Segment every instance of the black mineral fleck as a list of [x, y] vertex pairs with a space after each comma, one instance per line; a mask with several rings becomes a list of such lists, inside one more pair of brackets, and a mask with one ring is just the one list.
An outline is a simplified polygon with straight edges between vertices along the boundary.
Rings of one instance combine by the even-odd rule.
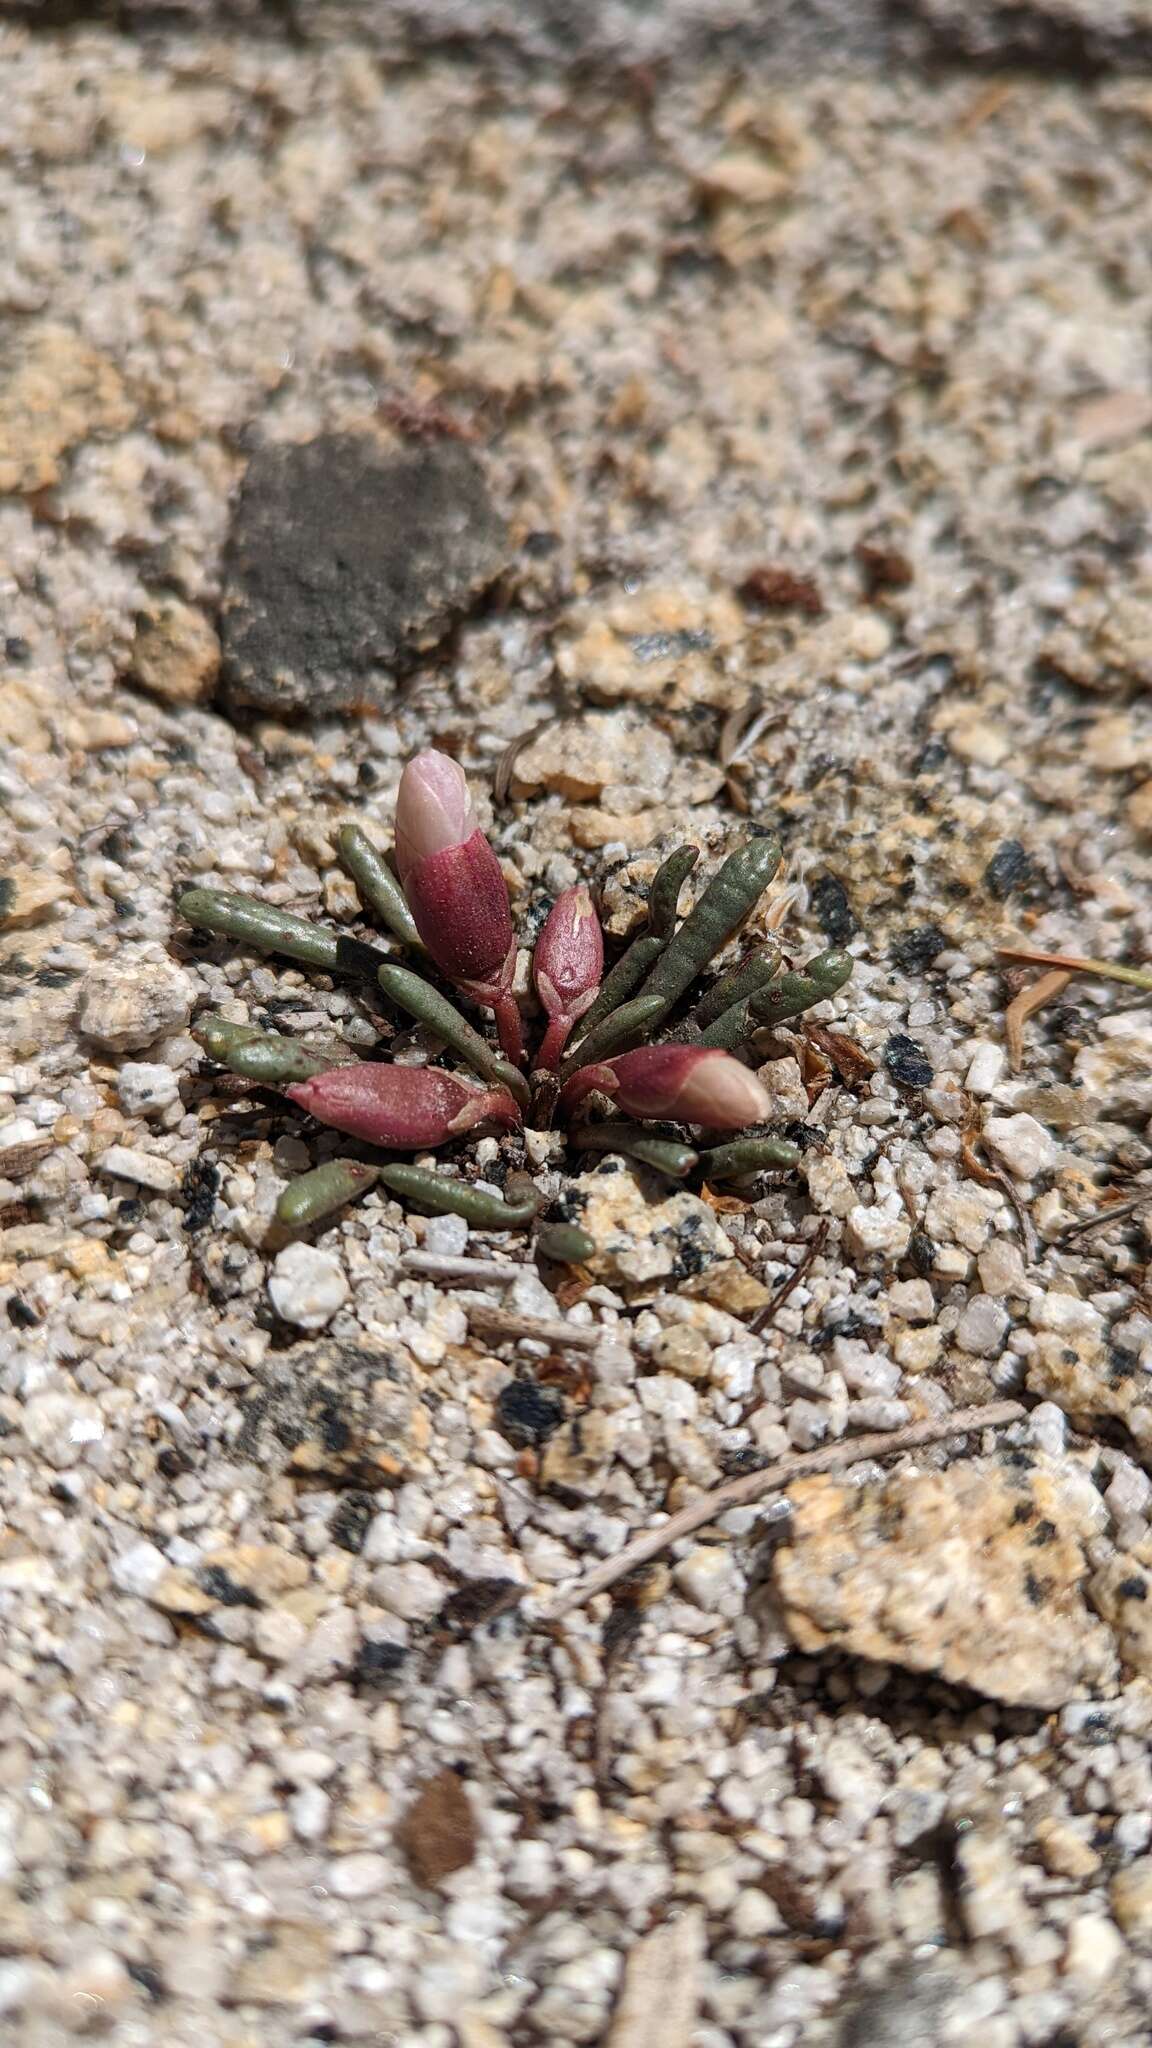
[[204, 1592], [224, 1606], [258, 1608], [261, 1604], [257, 1595], [248, 1588], [236, 1582], [221, 1565], [209, 1565], [202, 1568], [197, 1575], [199, 1583]]
[[893, 962], [904, 973], [911, 975], [925, 972], [940, 954], [948, 949], [951, 942], [939, 926], [930, 923], [911, 928], [895, 938], [891, 950]]
[[361, 1645], [350, 1674], [353, 1690], [357, 1693], [377, 1691], [387, 1689], [396, 1681], [407, 1658], [407, 1649], [393, 1642], [367, 1640]]
[[934, 1076], [934, 1070], [924, 1051], [915, 1041], [903, 1034], [895, 1033], [888, 1040], [884, 1052], [885, 1063], [894, 1081], [901, 1086], [918, 1089], [931, 1086]]
[[529, 1377], [509, 1381], [501, 1389], [495, 1402], [495, 1424], [507, 1441], [519, 1447], [531, 1446], [544, 1442], [560, 1425], [564, 1418], [564, 1405], [562, 1397], [556, 1390], [542, 1387]]
[[391, 694], [391, 676], [434, 646], [504, 566], [508, 551], [506, 527], [491, 501], [477, 457], [455, 441], [393, 449], [371, 435], [327, 433], [308, 442], [263, 448], [249, 462], [226, 549], [221, 619], [224, 696], [231, 707], [253, 707], [283, 715], [318, 714], [381, 703]]
[[859, 928], [844, 885], [838, 877], [828, 874], [819, 878], [811, 889], [811, 906], [817, 922], [831, 945], [844, 946], [854, 935]]
[[1035, 878], [1032, 863], [1020, 840], [1008, 839], [1001, 843], [985, 870], [984, 881], [987, 888], [997, 900], [1004, 901], [1015, 891], [1025, 886]]
[[333, 1543], [353, 1554], [359, 1554], [376, 1511], [374, 1495], [361, 1491], [349, 1491], [340, 1502], [328, 1527]]
[[184, 1231], [189, 1234], [196, 1234], [212, 1224], [216, 1198], [220, 1183], [220, 1170], [214, 1163], [201, 1157], [191, 1163], [184, 1174], [181, 1187], [181, 1201], [184, 1208]]

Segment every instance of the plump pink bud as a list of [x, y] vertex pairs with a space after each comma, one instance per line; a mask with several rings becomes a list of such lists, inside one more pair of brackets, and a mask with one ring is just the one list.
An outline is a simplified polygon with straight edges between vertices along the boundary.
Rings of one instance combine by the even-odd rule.
[[604, 954], [602, 930], [588, 890], [579, 886], [564, 891], [555, 901], [537, 941], [533, 958], [533, 974], [540, 999], [549, 1016], [564, 1015], [573, 1021], [589, 1007], [598, 990], [602, 976]]
[[533, 972], [537, 992], [550, 1021], [537, 1061], [539, 1068], [554, 1069], [573, 1025], [594, 1001], [603, 975], [603, 934], [588, 889], [578, 886], [563, 892], [556, 900], [537, 941], [533, 958]]
[[767, 1120], [771, 1113], [771, 1101], [759, 1080], [737, 1060], [718, 1049], [669, 1044], [643, 1048], [577, 1071], [565, 1088], [566, 1107], [572, 1107], [594, 1087], [612, 1096], [617, 1107], [640, 1118], [667, 1118], [728, 1132]]
[[402, 774], [396, 809], [396, 856], [405, 895], [421, 937], [432, 959], [452, 981], [469, 986], [483, 1000], [487, 992], [508, 987], [514, 961], [513, 929], [506, 887], [497, 857], [476, 825], [465, 778], [456, 761], [432, 749], [414, 757]]
[[401, 777], [395, 811], [396, 859], [402, 883], [416, 862], [466, 842], [477, 828], [465, 774], [454, 759], [432, 748], [415, 756], [406, 766]]
[[520, 1113], [511, 1096], [504, 1090], [476, 1090], [446, 1070], [365, 1063], [334, 1068], [291, 1086], [284, 1091], [301, 1108], [320, 1121], [350, 1135], [383, 1147], [408, 1150], [435, 1147], [486, 1119], [512, 1128], [520, 1124]]

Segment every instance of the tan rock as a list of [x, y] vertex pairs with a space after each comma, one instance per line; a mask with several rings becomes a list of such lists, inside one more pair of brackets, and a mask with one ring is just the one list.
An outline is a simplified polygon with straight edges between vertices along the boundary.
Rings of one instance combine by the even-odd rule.
[[131, 675], [140, 686], [163, 701], [174, 704], [199, 703], [212, 697], [220, 665], [220, 644], [214, 628], [199, 608], [168, 597], [137, 617]]
[[1127, 800], [1127, 813], [1129, 821], [1135, 831], [1143, 836], [1152, 836], [1152, 778], [1139, 785]]
[[1125, 1120], [1152, 1115], [1152, 1035], [1134, 1030], [1110, 1036], [1082, 1049], [1074, 1060], [1072, 1076], [1081, 1089], [1081, 1121], [1100, 1120]]
[[821, 1214], [846, 1217], [856, 1204], [856, 1192], [844, 1163], [833, 1154], [810, 1152], [803, 1157], [800, 1169], [804, 1176], [813, 1205]]
[[1101, 1868], [1101, 1858], [1081, 1834], [1067, 1822], [1055, 1816], [1047, 1816], [1036, 1823], [1034, 1836], [1044, 1866], [1050, 1875], [1081, 1879], [1093, 1876]]
[[1125, 1933], [1135, 1940], [1152, 1941], [1152, 1856], [1143, 1856], [1116, 1874], [1111, 1883], [1111, 1904], [1115, 1918]]
[[121, 432], [131, 424], [132, 408], [120, 376], [110, 361], [69, 328], [45, 322], [29, 330], [15, 354], [0, 370], [0, 492], [35, 493], [59, 482], [62, 460], [69, 449], [94, 435]]
[[785, 1624], [798, 1647], [810, 1652], [828, 1648], [939, 1675], [1003, 1701], [1049, 1708], [1115, 1687], [1116, 1663], [1109, 1632], [1094, 1619], [1083, 1597], [1088, 1568], [1083, 1545], [1097, 1527], [1086, 1498], [1058, 1462], [1045, 1460], [1020, 1470], [990, 1459], [952, 1466], [943, 1472], [900, 1472], [882, 1484], [853, 1488], [826, 1477], [800, 1481], [792, 1490], [794, 1514], [790, 1543], [777, 1552], [773, 1568]]
[[602, 1489], [613, 1448], [614, 1435], [609, 1417], [599, 1409], [570, 1418], [549, 1440], [541, 1461], [540, 1478], [544, 1486], [554, 1486], [583, 1495], [598, 1493]]
[[651, 1354], [653, 1361], [662, 1369], [689, 1379], [706, 1379], [710, 1372], [712, 1349], [703, 1333], [688, 1325], [676, 1325], [661, 1333], [652, 1345]]
[[769, 1060], [757, 1069], [758, 1078], [767, 1090], [771, 1099], [771, 1108], [766, 1119], [775, 1122], [797, 1119], [806, 1119], [810, 1106], [797, 1059], [791, 1056]]
[[703, 1966], [706, 1930], [703, 1911], [694, 1906], [639, 1938], [628, 1952], [620, 1994], [604, 2048], [687, 2048], [695, 2033], [703, 1987]]
[[254, 1940], [246, 1957], [235, 1967], [230, 1984], [230, 1997], [237, 2002], [269, 2007], [298, 2005], [322, 1993], [332, 1962], [330, 1932], [317, 1921], [275, 1920], [262, 1924], [258, 1940]]
[[773, 1299], [773, 1291], [748, 1270], [738, 1258], [709, 1267], [685, 1281], [680, 1292], [690, 1298], [703, 1301], [732, 1315], [740, 1318], [753, 1314], [769, 1305]]
[[49, 868], [33, 870], [21, 864], [9, 868], [0, 880], [0, 930], [28, 927], [44, 919], [53, 908], [67, 900], [74, 900], [74, 891], [69, 878]]
[[1020, 1871], [1004, 1831], [992, 1823], [962, 1832], [957, 1845], [956, 1858], [961, 1910], [968, 1936], [973, 1940], [1000, 1937], [1006, 1928], [1017, 1929], [1025, 1912]]
[[5, 676], [3, 689], [0, 693], [0, 740], [9, 746], [33, 753], [45, 753], [52, 742], [52, 716], [54, 707], [47, 682], [21, 682], [10, 673]]
[[743, 636], [744, 620], [740, 607], [729, 597], [694, 598], [677, 589], [656, 588], [597, 606], [556, 651], [561, 673], [590, 700], [606, 704], [632, 702], [682, 708], [696, 703], [728, 708], [746, 701], [750, 686], [746, 680], [727, 671], [721, 654]]
[[68, 746], [88, 753], [129, 746], [138, 736], [138, 727], [134, 721], [107, 707], [95, 707], [83, 709], [63, 722], [63, 738]]
[[511, 786], [514, 795], [525, 798], [546, 790], [583, 802], [596, 797], [609, 785], [629, 784], [655, 802], [664, 797], [676, 758], [670, 740], [648, 719], [625, 710], [562, 720], [549, 726], [517, 755]]
[[195, 997], [195, 986], [188, 974], [168, 958], [133, 958], [126, 948], [113, 960], [94, 964], [80, 985], [76, 1017], [81, 1033], [114, 1051], [131, 1051], [145, 1048], [163, 1034], [181, 1029], [188, 1022]]

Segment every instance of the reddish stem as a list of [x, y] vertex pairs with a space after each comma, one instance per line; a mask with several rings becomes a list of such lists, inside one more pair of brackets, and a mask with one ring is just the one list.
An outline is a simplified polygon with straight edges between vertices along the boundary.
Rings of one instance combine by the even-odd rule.
[[518, 1066], [523, 1066], [525, 1053], [521, 1016], [518, 1005], [510, 990], [506, 988], [493, 993], [487, 998], [491, 1003], [501, 1048], [506, 1059]]
[[603, 1064], [594, 1064], [578, 1069], [569, 1076], [561, 1091], [558, 1105], [562, 1115], [569, 1116], [592, 1091], [597, 1090], [611, 1096], [615, 1095], [618, 1084], [616, 1077], [611, 1068]]
[[574, 1021], [570, 1015], [556, 1014], [550, 1017], [545, 1034], [533, 1064], [533, 1072], [556, 1072]]

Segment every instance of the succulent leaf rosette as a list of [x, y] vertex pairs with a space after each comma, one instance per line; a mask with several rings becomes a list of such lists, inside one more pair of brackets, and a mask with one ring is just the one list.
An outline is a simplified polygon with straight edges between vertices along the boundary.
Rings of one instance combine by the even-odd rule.
[[[678, 847], [659, 867], [650, 885], [646, 927], [606, 972], [604, 934], [588, 887], [566, 888], [553, 904], [533, 949], [531, 982], [546, 1023], [530, 1061], [514, 981], [517, 946], [507, 889], [497, 856], [477, 823], [465, 775], [453, 758], [429, 749], [406, 764], [395, 812], [395, 871], [358, 826], [346, 825], [339, 836], [340, 857], [364, 900], [413, 963], [247, 896], [194, 887], [180, 895], [179, 910], [191, 925], [332, 974], [374, 980], [395, 1008], [420, 1025], [467, 1069], [372, 1060], [206, 1015], [194, 1031], [208, 1057], [250, 1084], [273, 1088], [318, 1122], [385, 1153], [426, 1153], [472, 1132], [564, 1124], [573, 1151], [614, 1151], [676, 1179], [701, 1171], [709, 1181], [738, 1180], [796, 1164], [797, 1148], [765, 1130], [771, 1099], [741, 1055], [757, 1031], [795, 1016], [843, 986], [853, 963], [841, 950], [823, 952], [799, 972], [786, 970], [776, 947], [762, 944], [702, 991], [698, 979], [751, 915], [779, 866], [780, 844], [770, 835], [753, 836], [726, 857], [686, 918], [679, 919], [679, 894], [698, 856], [694, 847]], [[285, 1228], [305, 1228], [379, 1182], [425, 1209], [460, 1214], [485, 1227], [525, 1227], [535, 1221], [539, 1199], [528, 1177], [509, 1175], [503, 1198], [458, 1176], [392, 1160], [379, 1166], [351, 1158], [333, 1160], [293, 1182], [281, 1197], [276, 1219]], [[591, 1243], [570, 1226], [541, 1233], [541, 1247], [572, 1259], [587, 1255]], [[494, 1019], [496, 1043], [475, 1027], [437, 982]]]

